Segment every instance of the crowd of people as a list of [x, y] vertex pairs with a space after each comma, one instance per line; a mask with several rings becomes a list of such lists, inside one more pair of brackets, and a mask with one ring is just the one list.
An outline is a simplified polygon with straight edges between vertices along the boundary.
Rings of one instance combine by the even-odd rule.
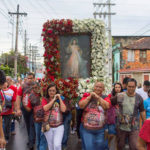
[[26, 127], [28, 137], [28, 141], [27, 145], [29, 150], [33, 150], [35, 146], [37, 150], [66, 150], [69, 136], [70, 133], [73, 134], [77, 131], [77, 137], [82, 146], [82, 150], [122, 150], [129, 145], [129, 150], [150, 150], [150, 83], [148, 80], [144, 81], [143, 86], [139, 88], [137, 86], [137, 81], [133, 78], [125, 77], [122, 84], [118, 82], [113, 85], [112, 90], [109, 95], [105, 95], [105, 87], [104, 83], [97, 81], [95, 82], [92, 93], [85, 93], [74, 106], [71, 100], [66, 98], [58, 92], [59, 87], [57, 87], [55, 83], [51, 83], [47, 88], [45, 95], [41, 92], [41, 88], [39, 82], [37, 82], [33, 73], [28, 73], [27, 77], [19, 85], [9, 76], [5, 77], [4, 73], [0, 69], [0, 109], [1, 113], [0, 120], [0, 148], [4, 148], [9, 142], [11, 135], [15, 135], [15, 120], [14, 118], [23, 116]]

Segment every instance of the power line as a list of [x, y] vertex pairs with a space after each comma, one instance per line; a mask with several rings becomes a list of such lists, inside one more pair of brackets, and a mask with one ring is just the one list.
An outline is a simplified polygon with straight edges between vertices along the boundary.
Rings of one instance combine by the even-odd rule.
[[0, 12], [3, 16], [4, 17], [6, 18], [4, 19], [10, 20], [10, 18], [6, 15], [5, 14], [0, 7]]
[[39, 11], [42, 9], [37, 8], [37, 7], [34, 3], [33, 4], [31, 0], [28, 0], [28, 1], [31, 5], [33, 7], [38, 11], [41, 16], [45, 16], [46, 15], [42, 12], [46, 12], [44, 11]]
[[20, 13], [19, 10], [19, 5], [17, 5], [17, 12], [7, 12], [11, 15], [16, 15], [16, 35], [15, 48], [15, 57], [14, 66], [15, 78], [17, 78], [17, 62], [18, 48], [18, 28], [19, 20], [19, 16], [27, 16], [27, 13]]
[[45, 0], [45, 1], [47, 4], [53, 11], [58, 17], [59, 15], [51, 5], [50, 5], [48, 0]]
[[7, 1], [10, 7], [11, 6], [13, 9], [14, 11], [15, 9], [15, 8], [12, 2], [12, 0], [9, 0], [9, 2]]
[[150, 23], [146, 25], [141, 28], [134, 33], [132, 34], [135, 35], [136, 34], [147, 27], [148, 25], [149, 27]]
[[[109, 53], [108, 51], [109, 59], [109, 74], [112, 78], [112, 43], [111, 28], [111, 16], [116, 14], [117, 13], [112, 13], [111, 10], [111, 6], [113, 6], [116, 4], [112, 3], [111, 4], [111, 0], [107, 0], [106, 2], [99, 2], [101, 1], [97, 2], [94, 2], [93, 4], [94, 8], [98, 8], [96, 7], [100, 8], [98, 9], [93, 13], [95, 20], [97, 16], [100, 18], [106, 19], [105, 18], [107, 17], [108, 18], [108, 22], [107, 27], [108, 25], [108, 31], [107, 29], [108, 33], [109, 47]], [[102, 7], [107, 7], [108, 11], [107, 9], [107, 12], [105, 12], [98, 10]]]
[[2, 2], [4, 6], [7, 10], [8, 12], [9, 10], [7, 4], [6, 5], [5, 0], [2, 0]]

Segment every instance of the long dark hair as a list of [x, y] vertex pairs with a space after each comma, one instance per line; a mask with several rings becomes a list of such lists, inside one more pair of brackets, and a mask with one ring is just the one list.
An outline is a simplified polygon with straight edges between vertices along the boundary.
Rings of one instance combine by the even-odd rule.
[[46, 97], [48, 100], [50, 96], [49, 96], [48, 92], [49, 88], [54, 87], [56, 88], [56, 94], [59, 94], [59, 91], [55, 83], [51, 82], [53, 83], [49, 83], [51, 84], [47, 87], [46, 93]]
[[112, 91], [112, 96], [115, 96], [116, 95], [115, 86], [116, 85], [118, 84], [119, 86], [120, 84], [121, 90], [120, 92], [123, 92], [123, 88], [121, 83], [120, 82], [116, 82], [114, 85], [114, 87]]

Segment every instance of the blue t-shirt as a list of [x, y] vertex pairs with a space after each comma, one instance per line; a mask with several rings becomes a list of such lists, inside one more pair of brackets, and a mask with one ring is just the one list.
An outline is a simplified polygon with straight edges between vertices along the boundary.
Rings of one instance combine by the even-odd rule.
[[150, 118], [150, 96], [148, 99], [144, 100], [144, 108], [146, 111], [146, 117], [147, 119]]

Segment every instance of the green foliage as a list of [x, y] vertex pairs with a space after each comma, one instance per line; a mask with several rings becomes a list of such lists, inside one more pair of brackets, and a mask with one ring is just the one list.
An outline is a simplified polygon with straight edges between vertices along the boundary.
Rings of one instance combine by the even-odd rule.
[[11, 67], [10, 69], [10, 67], [6, 65], [4, 66], [5, 65], [0, 65], [0, 69], [4, 71], [6, 75], [11, 76], [13, 71]]
[[[11, 77], [14, 71], [14, 61], [15, 55], [14, 51], [11, 51], [7, 53], [3, 53], [0, 57], [3, 61], [4, 59], [4, 65], [2, 66], [8, 66], [10, 69], [11, 75]], [[26, 74], [29, 70], [27, 67], [27, 57], [26, 57], [22, 55], [20, 54], [22, 53], [18, 53], [18, 57], [17, 66], [18, 75], [20, 76], [20, 74]], [[5, 69], [9, 72], [6, 68]]]
[[115, 44], [114, 38], [112, 36], [112, 46], [116, 45]]

